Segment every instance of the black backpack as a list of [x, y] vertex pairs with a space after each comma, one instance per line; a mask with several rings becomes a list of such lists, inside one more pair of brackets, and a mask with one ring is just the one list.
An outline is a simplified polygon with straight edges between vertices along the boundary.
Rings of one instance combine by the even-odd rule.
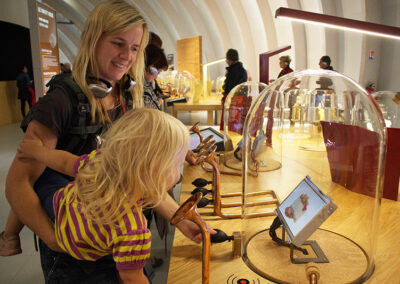
[[[72, 126], [67, 134], [72, 138], [69, 140], [67, 145], [63, 145], [63, 149], [78, 155], [86, 154], [82, 152], [84, 147], [87, 143], [87, 139], [95, 139], [102, 131], [104, 125], [98, 122], [93, 123], [91, 116], [91, 106], [86, 96], [70, 74], [62, 74], [56, 75], [45, 85], [49, 87], [49, 92], [55, 88], [62, 88], [66, 94], [70, 95], [71, 101], [76, 113], [73, 117]], [[127, 110], [132, 108], [133, 103], [129, 93], [125, 93], [124, 99]]]

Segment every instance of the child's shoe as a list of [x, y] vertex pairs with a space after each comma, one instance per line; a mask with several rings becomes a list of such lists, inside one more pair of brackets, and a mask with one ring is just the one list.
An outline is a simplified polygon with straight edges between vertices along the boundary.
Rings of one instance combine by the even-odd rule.
[[20, 239], [18, 235], [15, 235], [6, 239], [4, 236], [4, 230], [0, 235], [0, 256], [10, 256], [22, 253], [22, 251], [20, 243]]

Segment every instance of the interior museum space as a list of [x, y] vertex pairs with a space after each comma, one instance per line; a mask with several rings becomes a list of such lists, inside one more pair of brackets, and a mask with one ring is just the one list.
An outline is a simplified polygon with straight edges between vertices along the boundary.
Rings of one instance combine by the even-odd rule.
[[175, 284], [318, 283], [400, 283], [400, 0], [0, 0], [1, 67], [0, 77], [0, 283], [132, 283]]

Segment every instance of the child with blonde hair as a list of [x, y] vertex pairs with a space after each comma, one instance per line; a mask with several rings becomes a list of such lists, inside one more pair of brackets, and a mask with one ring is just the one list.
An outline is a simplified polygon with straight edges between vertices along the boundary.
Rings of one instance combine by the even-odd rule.
[[41, 140], [24, 140], [18, 150], [20, 157], [34, 159], [58, 171], [71, 176], [75, 176], [75, 180], [57, 191], [53, 198], [55, 217], [55, 232], [57, 241], [62, 250], [79, 260], [95, 261], [103, 256], [112, 254], [121, 280], [125, 283], [149, 283], [142, 271], [146, 260], [150, 255], [151, 235], [142, 212], [142, 206], [156, 206], [166, 197], [166, 192], [176, 184], [180, 177], [180, 169], [188, 149], [188, 130], [180, 121], [165, 113], [152, 109], [131, 110], [116, 122], [106, 133], [101, 149], [79, 157], [65, 151], [52, 149], [42, 145]]

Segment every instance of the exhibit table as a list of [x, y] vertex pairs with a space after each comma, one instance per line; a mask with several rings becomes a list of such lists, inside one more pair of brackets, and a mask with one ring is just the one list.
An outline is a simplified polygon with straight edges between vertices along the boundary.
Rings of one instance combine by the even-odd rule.
[[[207, 125], [211, 125], [216, 124], [217, 118], [217, 111], [222, 109], [221, 100], [221, 96], [219, 96], [213, 93], [205, 99], [201, 98], [199, 102], [195, 103], [193, 101], [193, 97], [189, 98], [188, 102], [184, 103], [174, 103], [172, 107], [172, 114], [176, 119], [178, 116], [178, 112], [187, 111], [207, 111]], [[215, 112], [215, 117], [214, 115]]]
[[[275, 244], [268, 241], [265, 245], [271, 246], [271, 251], [265, 257], [265, 262], [261, 256], [260, 263], [254, 263], [251, 270], [242, 258], [233, 256], [232, 242], [228, 242], [211, 245], [210, 272], [210, 283], [273, 283], [253, 271], [259, 267], [272, 279], [287, 272], [290, 266], [302, 272], [306, 269], [306, 264], [291, 264], [289, 257], [289, 248], [283, 248], [277, 249]], [[382, 203], [375, 262], [375, 271], [366, 283], [397, 283], [400, 278], [400, 260], [397, 255], [400, 250], [400, 228], [398, 221], [400, 217], [400, 202], [382, 199]], [[201, 283], [202, 275], [202, 245], [194, 243], [185, 237], [180, 231], [176, 229], [172, 250], [167, 283]], [[323, 275], [331, 275], [329, 281], [324, 280], [320, 283], [345, 283], [348, 278], [355, 279], [365, 270], [362, 250], [358, 249], [356, 244], [340, 235], [332, 235], [338, 238], [338, 243], [343, 242], [343, 250], [332, 248], [325, 251], [334, 265], [328, 266], [334, 268], [328, 273]], [[198, 209], [203, 219], [213, 228], [221, 229], [229, 235], [241, 230], [241, 219], [223, 219], [217, 216], [213, 216], [213, 207], [209, 205], [207, 207]], [[200, 166], [191, 166], [185, 164], [181, 188], [180, 203], [184, 202], [189, 196], [194, 187], [191, 183], [194, 179], [201, 177], [211, 181], [212, 174], [203, 170]], [[358, 226], [347, 219], [342, 221], [340, 216], [332, 215], [333, 221], [329, 224], [336, 227], [322, 226], [323, 231], [318, 230], [311, 238], [318, 239], [322, 244], [325, 238], [332, 238], [328, 230], [340, 227], [341, 233], [345, 234], [347, 228]], [[305, 167], [298, 166], [295, 161], [284, 160], [284, 168], [281, 174], [276, 175], [276, 179], [298, 179], [299, 173], [313, 176], [317, 175]], [[338, 184], [332, 196], [333, 200], [340, 200], [341, 204], [346, 201], [351, 209], [353, 203], [358, 202], [357, 198], [366, 198], [370, 197], [351, 192]], [[236, 191], [240, 188], [241, 176], [221, 175], [221, 186], [225, 192]], [[256, 223], [260, 230], [268, 229], [274, 218], [270, 217], [267, 222]], [[301, 156], [310, 155], [310, 162], [314, 164], [316, 160], [311, 157], [316, 154], [309, 151], [301, 151]], [[343, 213], [363, 215], [363, 207], [359, 206], [351, 212]], [[308, 283], [304, 272], [304, 279], [296, 279], [295, 283]], [[264, 239], [268, 239], [268, 235], [261, 232], [258, 236]], [[257, 248], [251, 247], [249, 253], [258, 253]], [[285, 256], [282, 262], [278, 260], [281, 256]], [[227, 208], [227, 210], [239, 210], [236, 208]], [[324, 184], [319, 183], [320, 187], [324, 189]], [[296, 168], [296, 177], [292, 172]], [[260, 177], [260, 184], [262, 184], [262, 174]], [[357, 236], [350, 236], [352, 240]], [[258, 244], [252, 242], [252, 246]], [[270, 265], [264, 263], [269, 261]], [[293, 150], [298, 152], [298, 148]]]

